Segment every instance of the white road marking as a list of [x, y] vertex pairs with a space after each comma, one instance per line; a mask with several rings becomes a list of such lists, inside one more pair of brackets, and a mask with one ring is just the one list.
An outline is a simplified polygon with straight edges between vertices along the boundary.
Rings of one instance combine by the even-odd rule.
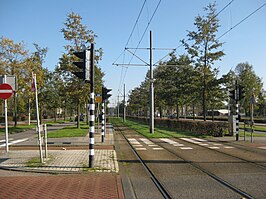
[[202, 139], [198, 138], [191, 138], [194, 140], [202, 142], [206, 142], [207, 140]]
[[220, 149], [220, 147], [209, 147], [207, 148], [214, 149]]
[[232, 149], [236, 147], [228, 146], [224, 146], [224, 148], [228, 149]]
[[201, 142], [196, 141], [192, 139], [186, 138], [179, 138], [182, 140], [195, 144], [200, 144]]
[[[183, 147], [184, 145], [185, 144], [181, 144], [177, 142], [167, 138], [163, 138], [159, 139], [170, 144], [177, 147]], [[184, 148], [186, 148], [185, 146]]]
[[210, 144], [205, 143], [201, 143], [198, 145], [204, 146], [208, 146]]
[[[16, 144], [22, 142], [23, 142], [29, 139], [30, 138], [23, 138], [25, 139], [16, 140], [9, 142], [8, 145], [11, 145]], [[6, 146], [5, 142], [4, 144], [1, 144], [0, 147]]]
[[145, 148], [134, 148], [137, 150], [148, 150]]
[[185, 150], [190, 150], [194, 148], [189, 147], [180, 147], [180, 149]]
[[153, 150], [163, 150], [163, 148], [153, 148]]

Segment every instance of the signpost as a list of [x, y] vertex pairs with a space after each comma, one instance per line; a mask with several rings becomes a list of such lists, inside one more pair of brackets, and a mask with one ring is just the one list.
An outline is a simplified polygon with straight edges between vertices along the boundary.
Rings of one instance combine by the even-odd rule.
[[8, 84], [5, 83], [6, 81], [6, 76], [4, 76], [4, 80], [4, 84], [0, 84], [0, 98], [3, 99], [4, 99], [5, 118], [5, 130], [6, 146], [6, 152], [10, 151], [9, 150], [8, 141], [8, 124], [7, 107], [7, 99], [11, 97], [13, 93], [13, 91], [12, 87]]

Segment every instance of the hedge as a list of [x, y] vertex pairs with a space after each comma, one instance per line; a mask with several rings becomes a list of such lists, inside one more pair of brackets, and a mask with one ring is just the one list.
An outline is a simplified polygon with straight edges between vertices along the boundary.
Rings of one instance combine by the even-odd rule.
[[[180, 120], [168, 119], [164, 119], [156, 118], [155, 121], [155, 126], [158, 127], [158, 126], [165, 127], [179, 131], [185, 131], [195, 133], [193, 134], [206, 135], [218, 137], [222, 137], [228, 130], [228, 123], [226, 122], [222, 122], [202, 121], [190, 120], [186, 120], [178, 119]], [[128, 116], [128, 118], [137, 121], [142, 122], [148, 124], [149, 122], [149, 118], [143, 117], [136, 117]]]

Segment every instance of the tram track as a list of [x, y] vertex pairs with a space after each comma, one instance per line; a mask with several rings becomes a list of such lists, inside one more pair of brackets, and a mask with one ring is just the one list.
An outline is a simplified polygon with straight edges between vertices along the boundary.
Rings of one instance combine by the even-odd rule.
[[[212, 172], [205, 168], [195, 162], [191, 161], [172, 150], [170, 150], [160, 143], [155, 143], [158, 145], [168, 152], [175, 156], [179, 159], [183, 160], [185, 162], [214, 180], [232, 191], [240, 195], [244, 198], [248, 198], [249, 199], [254, 198], [252, 195], [244, 191], [240, 188], [236, 186], [224, 179], [216, 175]], [[130, 147], [147, 172], [158, 189], [164, 198], [173, 198], [169, 192], [156, 176], [156, 174], [152, 172], [151, 168], [145, 163], [145, 159], [144, 161], [139, 154], [131, 144], [126, 136], [122, 132], [122, 130], [118, 127], [116, 127], [116, 128], [124, 138], [127, 142]], [[261, 166], [265, 169], [264, 165], [257, 164], [253, 162], [246, 160], [245, 159], [236, 157], [236, 156], [225, 153], [222, 152], [223, 155], [227, 155], [233, 157], [233, 158], [237, 158], [242, 161], [247, 163], [254, 164], [257, 166]], [[148, 140], [152, 141], [151, 139], [147, 138]]]
[[[247, 160], [249, 159], [242, 158], [238, 156], [228, 153], [224, 152], [225, 151], [216, 150], [217, 153], [223, 154], [231, 157], [236, 158], [247, 163], [248, 163], [261, 167], [261, 168], [266, 169], [266, 165], [259, 164], [262, 163], [266, 163], [266, 162], [258, 162]], [[249, 152], [254, 153], [258, 151], [260, 151], [261, 153], [263, 152], [259, 150], [255, 151], [254, 150], [254, 149], [245, 148], [242, 146], [240, 146], [236, 144], [230, 145], [223, 143], [223, 145], [228, 146], [232, 146], [239, 149], [244, 150]], [[197, 146], [208, 149], [207, 147], [200, 145], [194, 144]], [[160, 133], [167, 135], [168, 135], [168, 134], [161, 132]], [[206, 140], [209, 142], [213, 142], [214, 141]], [[184, 141], [190, 143], [192, 142]], [[208, 150], [213, 150], [211, 149], [210, 149]], [[216, 140], [215, 142], [217, 142]]]

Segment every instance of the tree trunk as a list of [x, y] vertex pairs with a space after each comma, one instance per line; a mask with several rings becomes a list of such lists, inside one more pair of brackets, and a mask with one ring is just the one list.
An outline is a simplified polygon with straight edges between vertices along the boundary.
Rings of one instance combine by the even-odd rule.
[[180, 117], [179, 110], [179, 106], [177, 102], [176, 107], [177, 117], [178, 121]]
[[192, 112], [193, 116], [193, 120], [195, 120], [195, 105], [193, 101], [193, 114]]

